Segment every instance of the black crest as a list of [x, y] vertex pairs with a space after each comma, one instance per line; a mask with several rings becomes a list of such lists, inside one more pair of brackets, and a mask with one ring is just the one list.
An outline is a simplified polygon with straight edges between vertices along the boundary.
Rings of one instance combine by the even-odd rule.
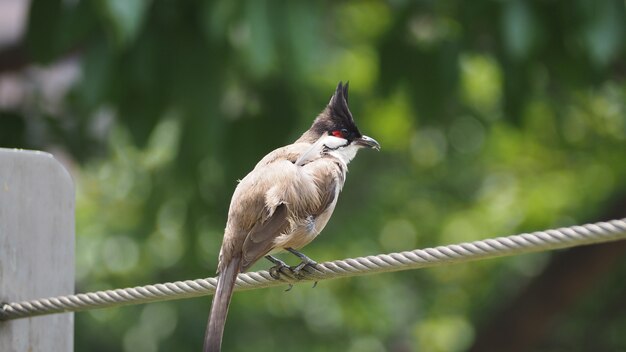
[[332, 119], [339, 121], [348, 122], [354, 124], [354, 121], [348, 105], [348, 97], [349, 81], [344, 85], [340, 82], [339, 82], [335, 92], [331, 98], [328, 107], [330, 111]]
[[315, 120], [309, 131], [302, 136], [315, 140], [322, 135], [331, 131], [344, 129], [350, 132], [350, 136], [360, 137], [361, 135], [355, 123], [351, 112], [348, 106], [348, 93], [349, 83], [344, 84], [340, 81], [336, 89], [327, 106]]

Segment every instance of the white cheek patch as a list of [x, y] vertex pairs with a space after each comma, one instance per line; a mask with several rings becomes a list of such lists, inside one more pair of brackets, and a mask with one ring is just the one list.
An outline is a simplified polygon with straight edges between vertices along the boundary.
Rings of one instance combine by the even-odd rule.
[[297, 159], [295, 164], [298, 166], [301, 166], [315, 159], [319, 158], [324, 148], [328, 148], [332, 150], [336, 150], [336, 149], [347, 145], [348, 141], [345, 139], [336, 137], [334, 136], [328, 135], [322, 137], [317, 141], [304, 153]]
[[336, 137], [331, 135], [327, 135], [327, 136], [321, 138], [322, 143], [327, 147], [330, 149], [336, 149], [340, 147], [346, 146], [348, 143], [347, 139]]

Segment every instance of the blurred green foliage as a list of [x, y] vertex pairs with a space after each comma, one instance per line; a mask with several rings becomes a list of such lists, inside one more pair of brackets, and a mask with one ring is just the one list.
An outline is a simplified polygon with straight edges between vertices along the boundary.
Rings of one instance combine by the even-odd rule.
[[[303, 251], [320, 261], [473, 240], [595, 220], [604, 215], [612, 200], [626, 196], [626, 21], [623, 1], [361, 1], [357, 2], [113, 0], [85, 1], [33, 0], [25, 42], [35, 63], [49, 64], [72, 52], [78, 55], [82, 74], [63, 100], [63, 109], [53, 116], [35, 103], [26, 114], [40, 126], [38, 135], [13, 127], [9, 146], [36, 148], [61, 147], [79, 161], [73, 172], [77, 187], [77, 292], [213, 276], [229, 201], [237, 179], [242, 178], [264, 154], [297, 138], [324, 107], [338, 80], [351, 80], [351, 109], [362, 131], [381, 141], [382, 153], [362, 152], [355, 160], [333, 219], [320, 237]], [[546, 253], [433, 269], [323, 282], [314, 289], [300, 284], [288, 293], [279, 288], [235, 294], [223, 342], [226, 351], [462, 351], [472, 345], [478, 326], [542, 270], [550, 255]], [[201, 348], [210, 301], [209, 297], [76, 314], [76, 351], [193, 351]], [[601, 345], [611, 350], [626, 349], [626, 314], [603, 320], [603, 296], [626, 294], [623, 280], [609, 279], [603, 292], [595, 292], [550, 332], [547, 350], [585, 351]], [[591, 326], [601, 332], [591, 338], [580, 333]], [[268, 268], [264, 261], [252, 269]]]

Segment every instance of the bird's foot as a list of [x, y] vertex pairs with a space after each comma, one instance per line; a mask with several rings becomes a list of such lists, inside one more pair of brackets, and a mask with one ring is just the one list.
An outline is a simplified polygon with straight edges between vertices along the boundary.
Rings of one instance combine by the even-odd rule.
[[304, 259], [301, 263], [294, 267], [290, 267], [291, 271], [297, 279], [302, 279], [304, 278], [306, 273], [305, 270], [307, 267], [316, 268], [317, 264], [318, 263], [308, 258], [307, 257], [305, 261]]
[[[268, 270], [271, 277], [277, 280], [280, 279], [280, 276], [283, 272], [283, 270], [288, 270], [292, 271], [292, 268], [289, 266], [284, 262], [270, 255], [266, 256], [266, 258], [276, 265], [274, 265]], [[290, 287], [288, 290], [292, 289]]]
[[294, 267], [290, 267], [291, 270], [295, 277], [299, 279], [303, 279], [305, 277], [305, 273], [303, 273], [306, 267], [316, 268], [318, 263], [311, 259], [302, 253], [292, 248], [286, 248], [287, 250], [301, 259], [301, 263]]

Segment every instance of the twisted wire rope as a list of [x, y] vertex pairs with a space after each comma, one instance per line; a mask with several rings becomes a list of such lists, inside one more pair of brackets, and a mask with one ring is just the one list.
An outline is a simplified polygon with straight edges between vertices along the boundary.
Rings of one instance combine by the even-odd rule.
[[[306, 281], [318, 281], [327, 279], [430, 267], [496, 257], [535, 252], [626, 239], [626, 218], [578, 226], [574, 226], [483, 240], [396, 253], [384, 254], [320, 263], [315, 267], [306, 267], [298, 278], [288, 270], [281, 271], [280, 279], [273, 278], [268, 271], [262, 271], [239, 274], [236, 282], [235, 291], [254, 289], [289, 284]], [[0, 308], [0, 321], [56, 313], [82, 311], [92, 309], [196, 297], [214, 293], [217, 282], [217, 278], [206, 278], [78, 294], [2, 304]]]

